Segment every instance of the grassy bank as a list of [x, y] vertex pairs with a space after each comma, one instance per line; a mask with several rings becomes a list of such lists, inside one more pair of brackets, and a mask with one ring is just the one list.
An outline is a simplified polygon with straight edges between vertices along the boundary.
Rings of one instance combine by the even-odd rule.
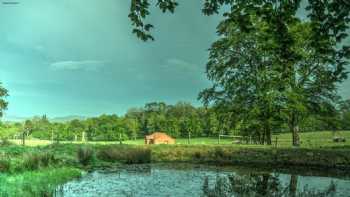
[[47, 168], [47, 169], [35, 171], [29, 171], [21, 173], [11, 174], [0, 174], [0, 180], [1, 184], [0, 191], [0, 196], [52, 196], [58, 186], [74, 178], [77, 178], [81, 176], [80, 170], [73, 168]]
[[0, 191], [3, 196], [50, 196], [56, 187], [65, 182], [80, 176], [82, 172], [100, 168], [118, 167], [122, 164], [156, 163], [163, 162], [178, 162], [201, 163], [226, 164], [234, 165], [239, 164], [262, 167], [275, 167], [292, 168], [299, 167], [319, 169], [328, 169], [350, 170], [350, 146], [336, 144], [333, 146], [328, 145], [320, 148], [319, 146], [296, 148], [253, 145], [230, 145], [226, 144], [220, 145], [216, 144], [206, 145], [153, 145], [149, 146], [143, 145], [95, 144], [79, 144], [67, 143], [65, 144], [56, 144], [44, 146], [26, 147], [16, 145], [4, 146], [0, 147], [0, 177], [1, 187]]
[[195, 162], [204, 163], [227, 164], [240, 164], [256, 166], [287, 167], [302, 167], [320, 169], [350, 169], [350, 147], [322, 149], [312, 149], [300, 148], [296, 149], [290, 148], [280, 148], [276, 149], [272, 147], [267, 148], [251, 147], [237, 147], [233, 148], [228, 146], [214, 146], [210, 147], [206, 146], [181, 146], [165, 147], [160, 146], [152, 148], [152, 161], [157, 162]]
[[73, 167], [87, 170], [99, 167], [110, 166], [121, 164], [132, 164], [158, 162], [185, 162], [227, 164], [239, 164], [241, 163], [254, 165], [265, 164], [276, 166], [282, 165], [287, 166], [298, 166], [326, 168], [350, 168], [350, 146], [337, 146], [325, 148], [276, 148], [273, 146], [252, 146], [206, 145], [120, 145], [116, 144], [112, 145], [72, 144], [59, 144], [55, 145], [32, 147], [24, 147], [15, 145], [3, 147], [0, 147], [0, 172], [15, 173], [38, 170], [53, 167], [57, 168], [62, 167]]
[[[329, 131], [318, 131], [316, 132], [308, 132], [300, 133], [301, 145], [302, 148], [320, 148], [350, 146], [350, 131], [340, 131], [336, 132], [336, 136], [344, 138], [348, 140], [344, 143], [333, 143], [333, 132]], [[237, 144], [233, 143], [233, 138], [222, 137], [219, 142], [218, 137], [202, 137], [200, 138], [192, 138], [190, 141], [186, 138], [180, 138], [176, 139], [176, 144], [181, 145], [188, 145], [189, 142], [191, 146], [192, 145], [228, 145], [240, 147], [246, 147], [244, 146], [253, 147], [251, 146], [258, 147], [266, 147], [262, 145], [247, 145], [242, 142], [241, 144]], [[276, 144], [277, 139], [277, 147], [284, 148], [290, 148], [292, 144], [292, 133], [283, 133], [281, 134], [276, 134], [272, 136], [272, 140], [274, 147]], [[123, 143], [129, 144], [138, 145], [144, 145], [144, 139], [139, 139], [137, 140], [130, 140]]]
[[[337, 131], [336, 136], [345, 138], [347, 142], [341, 143], [333, 143], [333, 132], [327, 131], [318, 131], [316, 132], [308, 132], [300, 133], [301, 145], [302, 148], [326, 148], [337, 147], [350, 146], [350, 131]], [[228, 145], [238, 147], [266, 147], [263, 145], [248, 145], [243, 143], [239, 144], [233, 143], [233, 139], [225, 137], [221, 138], [219, 143], [218, 137], [200, 137], [198, 138], [191, 138], [190, 142], [187, 138], [176, 138], [176, 144], [179, 145], [193, 145]], [[273, 145], [282, 148], [291, 148], [292, 140], [291, 133], [284, 133], [278, 134], [272, 136]], [[78, 144], [101, 145], [106, 145], [119, 144], [119, 142], [113, 141], [96, 141], [92, 142], [68, 141], [63, 141], [59, 143], [66, 144]], [[29, 139], [25, 141], [27, 146], [43, 146], [52, 144], [52, 141], [48, 140]], [[123, 141], [123, 144], [136, 145], [144, 145], [144, 139], [137, 139], [135, 140], [131, 140]], [[22, 140], [9, 140], [14, 144], [20, 145]]]

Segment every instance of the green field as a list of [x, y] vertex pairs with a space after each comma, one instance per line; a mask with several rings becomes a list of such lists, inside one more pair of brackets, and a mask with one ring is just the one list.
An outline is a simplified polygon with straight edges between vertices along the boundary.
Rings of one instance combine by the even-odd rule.
[[[146, 163], [169, 162], [208, 163], [238, 165], [251, 165], [255, 167], [273, 166], [287, 168], [298, 166], [302, 167], [322, 169], [350, 169], [350, 131], [345, 131], [337, 133], [348, 140], [344, 143], [338, 143], [332, 142], [332, 132], [319, 132], [301, 133], [301, 148], [291, 148], [291, 134], [284, 134], [273, 137], [278, 139], [278, 147], [263, 145], [234, 144], [231, 139], [221, 139], [218, 145], [218, 138], [193, 138], [188, 145], [188, 139], [177, 139], [177, 145], [144, 145], [144, 140], [140, 139], [133, 141], [124, 141], [122, 145], [117, 142], [63, 142], [59, 144], [51, 144], [51, 141], [37, 140], [26, 140], [27, 147], [16, 145], [0, 145], [0, 181], [3, 185], [0, 189], [0, 196], [11, 196], [17, 194], [16, 196], [50, 196], [57, 186], [67, 181], [80, 176], [84, 171], [103, 168], [113, 168], [122, 164], [133, 164]], [[11, 142], [20, 143], [17, 139]]]
[[[338, 131], [335, 135], [346, 139], [346, 143], [337, 143], [333, 142], [333, 133], [329, 131], [320, 131], [318, 132], [310, 132], [300, 133], [301, 145], [302, 148], [312, 148], [333, 147], [350, 146], [350, 131]], [[180, 138], [176, 139], [176, 144], [183, 145], [227, 145], [243, 147], [264, 147], [264, 145], [246, 144], [243, 142], [239, 144], [235, 143], [232, 138], [225, 137], [221, 137], [219, 142], [218, 137], [203, 137], [201, 138], [191, 138], [190, 141], [186, 138]], [[276, 145], [276, 138], [277, 140], [277, 146], [282, 148], [291, 147], [292, 141], [292, 137], [291, 133], [283, 133], [285, 134], [273, 135], [272, 139], [274, 148]], [[52, 143], [51, 141], [47, 140], [41, 140], [31, 139], [26, 141], [26, 146], [37, 146], [48, 145]], [[134, 140], [123, 141], [123, 144], [138, 145], [144, 145], [144, 139], [138, 139]], [[97, 144], [102, 145], [115, 144], [119, 144], [119, 142], [111, 141], [99, 141], [97, 142], [84, 142], [86, 144]], [[65, 141], [60, 142], [65, 144], [69, 143], [82, 144], [83, 142], [77, 141], [78, 142]], [[19, 145], [21, 144], [21, 140], [9, 140], [12, 142]]]
[[[328, 131], [323, 131], [319, 132], [312, 132], [300, 133], [301, 147], [306, 148], [311, 148], [328, 147], [339, 146], [350, 145], [350, 131], [339, 131], [336, 135], [340, 137], [344, 137], [347, 141], [344, 143], [337, 143], [333, 142], [333, 133]], [[218, 138], [208, 138], [205, 137], [201, 138], [194, 138], [190, 139], [190, 146], [191, 145], [215, 145], [219, 144], [223, 145], [242, 146], [264, 146], [262, 145], [256, 145], [244, 144], [244, 141], [240, 144], [235, 143], [232, 138], [225, 137], [221, 137], [219, 142]], [[292, 133], [283, 133], [285, 134], [273, 135], [273, 146], [276, 146], [276, 139], [277, 137], [277, 147], [291, 147], [292, 143]], [[129, 144], [140, 145], [144, 144], [144, 139], [139, 139], [135, 140], [126, 141], [123, 143]], [[176, 139], [176, 144], [184, 144], [189, 145], [189, 140], [186, 138]]]
[[[301, 147], [304, 148], [314, 148], [331, 147], [335, 147], [350, 146], [350, 131], [341, 131], [337, 132], [337, 136], [342, 137], [346, 139], [346, 143], [337, 143], [333, 142], [333, 133], [328, 131], [324, 131], [320, 132], [314, 132], [300, 133]], [[240, 144], [235, 143], [233, 139], [225, 137], [226, 138], [220, 138], [220, 144], [218, 138], [192, 138], [190, 141], [190, 145], [227, 145], [241, 147], [267, 147], [267, 145], [247, 144], [243, 142]], [[291, 133], [283, 133], [285, 134], [273, 135], [273, 147], [276, 147], [276, 138], [277, 140], [277, 148], [285, 148], [292, 147], [292, 137]], [[127, 141], [124, 143], [129, 144], [140, 145], [144, 144], [144, 139], [140, 139], [135, 141]], [[188, 145], [188, 139], [181, 138], [176, 140], [176, 144], [184, 144]]]

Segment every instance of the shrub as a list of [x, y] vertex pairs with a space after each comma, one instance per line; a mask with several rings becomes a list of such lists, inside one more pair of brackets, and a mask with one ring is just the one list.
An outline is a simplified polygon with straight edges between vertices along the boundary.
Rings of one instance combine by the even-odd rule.
[[215, 147], [214, 154], [215, 158], [220, 159], [220, 158], [224, 158], [225, 154], [225, 153], [222, 147]]
[[202, 159], [202, 155], [201, 152], [197, 151], [193, 154], [194, 159], [198, 160]]
[[40, 168], [40, 158], [39, 154], [29, 154], [25, 156], [23, 162], [23, 168], [29, 170], [36, 170]]
[[91, 148], [85, 147], [79, 147], [77, 154], [78, 161], [83, 165], [85, 166], [90, 164], [94, 159], [94, 152]]
[[0, 161], [0, 172], [6, 172], [10, 170], [10, 165], [11, 167], [10, 163], [11, 164], [9, 159], [1, 158]]
[[151, 161], [151, 151], [148, 149], [142, 148], [140, 149], [134, 149], [127, 153], [127, 157], [125, 162], [128, 164], [137, 164], [150, 163]]
[[40, 156], [41, 166], [44, 167], [48, 167], [51, 163], [55, 163], [57, 161], [54, 155], [54, 154], [46, 152], [46, 153], [41, 154]]
[[62, 196], [56, 193], [57, 189], [61, 185], [70, 180], [81, 177], [81, 171], [77, 169], [71, 168], [51, 168], [33, 172], [24, 172], [20, 174], [14, 174], [9, 176], [5, 175], [0, 177], [0, 184], [1, 182], [0, 191], [0, 196], [18, 196], [22, 197], [38, 196], [42, 197], [49, 196]]
[[0, 146], [9, 146], [14, 144], [11, 142], [6, 138], [2, 138], [0, 141]]
[[116, 148], [114, 147], [107, 147], [109, 148], [104, 148], [98, 152], [98, 158], [102, 160], [111, 162], [114, 161], [118, 161], [122, 160], [123, 156], [121, 152]]
[[110, 146], [100, 150], [98, 153], [98, 158], [102, 160], [111, 162], [116, 161], [123, 162], [129, 164], [135, 164], [150, 163], [151, 161], [151, 153], [150, 149], [146, 148], [136, 148], [117, 146]]
[[42, 167], [47, 167], [51, 164], [56, 162], [56, 160], [53, 154], [45, 152], [45, 153], [38, 154], [36, 153], [28, 154], [24, 157], [23, 164], [23, 168], [29, 170], [36, 170]]

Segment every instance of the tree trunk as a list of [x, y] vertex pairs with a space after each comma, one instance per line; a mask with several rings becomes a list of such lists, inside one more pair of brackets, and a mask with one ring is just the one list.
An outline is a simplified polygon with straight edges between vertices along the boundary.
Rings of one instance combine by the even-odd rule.
[[299, 129], [298, 122], [297, 124], [297, 119], [294, 113], [293, 112], [291, 119], [289, 127], [290, 127], [290, 130], [292, 134], [292, 144], [294, 147], [298, 147], [300, 146]]
[[269, 174], [266, 174], [262, 175], [261, 180], [259, 176], [259, 181], [257, 181], [257, 186], [256, 184], [257, 192], [258, 194], [262, 196], [267, 196], [268, 192], [268, 184], [270, 176]]
[[85, 132], [82, 132], [82, 142], [85, 142], [86, 140], [85, 136]]
[[267, 145], [271, 145], [272, 143], [272, 139], [270, 138], [272, 138], [270, 125], [269, 124], [268, 122], [265, 122], [265, 130], [264, 128], [265, 132], [265, 138]]
[[263, 175], [262, 190], [262, 192], [261, 190], [263, 196], [266, 196], [268, 193], [268, 183], [270, 176], [271, 175]]
[[267, 142], [267, 145], [271, 145], [272, 143], [272, 138], [271, 140], [272, 135], [271, 137], [271, 131], [269, 130], [267, 130], [266, 138]]
[[263, 131], [261, 140], [261, 144], [264, 145], [265, 143], [265, 131]]
[[25, 146], [25, 139], [26, 135], [24, 131], [22, 134], [22, 145]]
[[259, 144], [263, 145], [264, 143], [264, 131], [259, 131], [258, 142]]
[[292, 197], [296, 197], [297, 191], [298, 180], [298, 176], [296, 175], [291, 175], [289, 189], [289, 196]]
[[292, 128], [292, 134], [293, 142], [293, 146], [297, 147], [300, 146], [299, 130], [299, 126], [297, 125], [293, 125]]

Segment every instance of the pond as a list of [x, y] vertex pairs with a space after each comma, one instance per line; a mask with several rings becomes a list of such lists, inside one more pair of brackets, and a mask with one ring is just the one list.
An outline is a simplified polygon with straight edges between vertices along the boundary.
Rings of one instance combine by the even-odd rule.
[[280, 170], [260, 170], [238, 167], [223, 167], [192, 164], [153, 164], [151, 165], [132, 165], [124, 166], [120, 169], [112, 170], [99, 170], [88, 174], [81, 179], [66, 183], [57, 189], [56, 196], [61, 197], [102, 197], [125, 196], [129, 197], [162, 196], [170, 196], [183, 197], [193, 196], [224, 197], [233, 196], [237, 197], [244, 196], [293, 196], [297, 197], [322, 196], [339, 196], [350, 197], [350, 178], [344, 175], [330, 175], [327, 173], [316, 173], [306, 170], [293, 172]]

